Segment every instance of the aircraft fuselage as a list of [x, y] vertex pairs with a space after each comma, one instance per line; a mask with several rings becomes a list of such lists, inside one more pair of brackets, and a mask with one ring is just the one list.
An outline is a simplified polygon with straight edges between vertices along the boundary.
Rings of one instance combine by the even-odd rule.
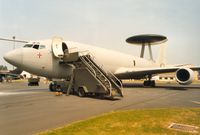
[[[42, 76], [49, 78], [65, 78], [71, 75], [73, 67], [69, 65], [63, 65], [59, 64], [60, 59], [54, 56], [53, 52], [52, 41], [50, 40], [46, 40], [44, 41], [31, 42], [27, 44], [30, 45], [34, 45], [31, 47], [25, 47], [8, 52], [4, 57], [5, 60], [11, 64], [23, 70], [37, 75]], [[93, 46], [78, 43], [69, 41], [64, 41], [66, 44], [69, 51], [69, 52], [73, 51], [77, 51], [81, 53], [89, 52], [99, 66], [100, 66], [104, 69], [112, 72], [113, 73], [120, 72], [124, 72], [124, 69], [129, 69], [133, 70], [139, 68], [151, 67], [155, 67], [159, 65], [153, 61], [129, 55], [111, 50]], [[38, 48], [33, 46], [35, 45], [39, 45]]]

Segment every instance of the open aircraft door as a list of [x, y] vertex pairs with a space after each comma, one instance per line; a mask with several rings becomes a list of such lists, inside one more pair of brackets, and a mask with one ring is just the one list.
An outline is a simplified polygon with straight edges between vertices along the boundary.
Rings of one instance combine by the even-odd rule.
[[53, 37], [52, 40], [52, 47], [54, 56], [60, 58], [61, 56], [62, 58], [64, 54], [62, 45], [63, 41], [64, 40], [60, 37]]

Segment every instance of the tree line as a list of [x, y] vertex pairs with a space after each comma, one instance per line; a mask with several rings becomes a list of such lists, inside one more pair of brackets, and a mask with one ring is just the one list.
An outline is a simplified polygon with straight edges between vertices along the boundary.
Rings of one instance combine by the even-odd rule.
[[7, 66], [0, 65], [0, 70], [7, 70]]

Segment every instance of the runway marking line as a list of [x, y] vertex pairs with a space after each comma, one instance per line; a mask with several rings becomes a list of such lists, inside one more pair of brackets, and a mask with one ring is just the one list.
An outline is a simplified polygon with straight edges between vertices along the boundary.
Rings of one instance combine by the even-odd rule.
[[200, 106], [200, 102], [196, 101], [191, 101], [192, 103], [199, 104]]
[[37, 93], [39, 92], [0, 92], [0, 96], [6, 96], [15, 95], [26, 94], [30, 94]]

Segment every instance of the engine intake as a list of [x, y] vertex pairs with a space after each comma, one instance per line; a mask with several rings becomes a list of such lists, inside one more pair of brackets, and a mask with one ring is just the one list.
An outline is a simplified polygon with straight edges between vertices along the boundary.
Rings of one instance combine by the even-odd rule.
[[194, 73], [191, 69], [187, 68], [181, 68], [176, 71], [176, 76], [175, 77], [177, 82], [182, 85], [187, 85], [191, 84], [194, 79]]

